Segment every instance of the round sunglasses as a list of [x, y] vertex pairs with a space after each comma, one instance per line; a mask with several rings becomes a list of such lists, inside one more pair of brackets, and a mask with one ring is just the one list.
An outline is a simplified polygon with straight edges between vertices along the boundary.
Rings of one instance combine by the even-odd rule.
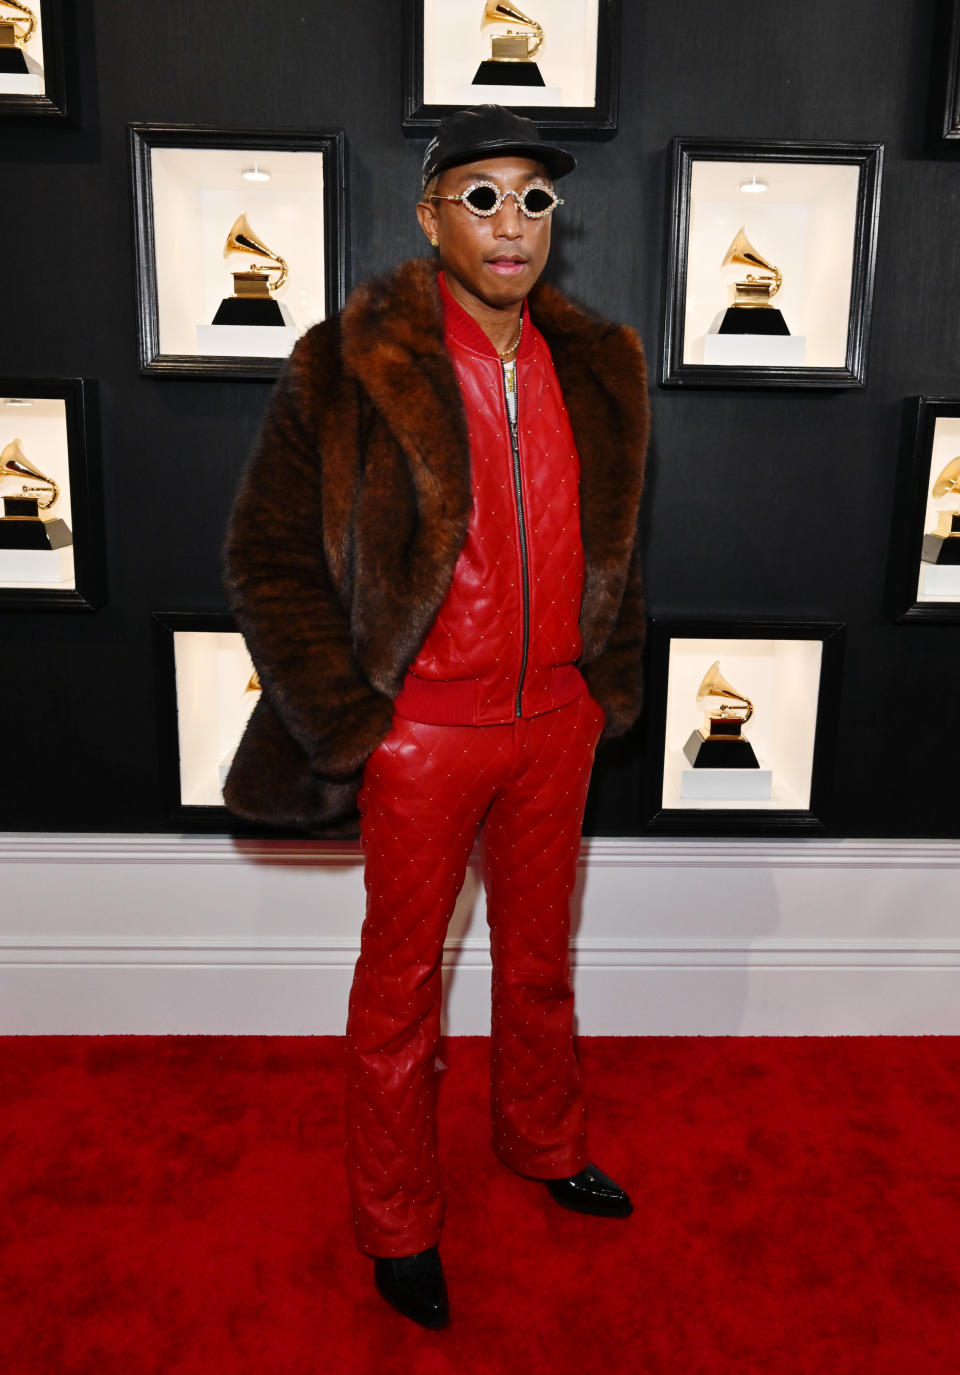
[[503, 191], [493, 182], [481, 179], [474, 182], [463, 191], [455, 195], [432, 194], [428, 199], [440, 199], [462, 203], [467, 210], [478, 217], [490, 217], [498, 212], [507, 196], [513, 196], [518, 208], [525, 217], [532, 219], [540, 219], [552, 213], [557, 206], [564, 203], [549, 186], [542, 182], [531, 182], [519, 193], [512, 190]]

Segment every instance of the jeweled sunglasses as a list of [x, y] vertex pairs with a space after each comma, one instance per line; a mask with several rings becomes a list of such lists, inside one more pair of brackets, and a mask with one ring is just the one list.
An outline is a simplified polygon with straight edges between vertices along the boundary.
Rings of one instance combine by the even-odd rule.
[[434, 193], [428, 199], [440, 199], [462, 203], [467, 210], [479, 217], [490, 217], [498, 212], [507, 196], [513, 196], [521, 213], [529, 219], [540, 219], [552, 213], [557, 206], [564, 203], [547, 184], [539, 181], [530, 182], [520, 193], [510, 190], [503, 191], [492, 181], [481, 179], [475, 181], [463, 191], [455, 195]]

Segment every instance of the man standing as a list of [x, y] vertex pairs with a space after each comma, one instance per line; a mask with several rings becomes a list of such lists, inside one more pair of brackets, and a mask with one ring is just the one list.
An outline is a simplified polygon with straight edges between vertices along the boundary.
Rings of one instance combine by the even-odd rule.
[[581, 1212], [621, 1218], [633, 1211], [628, 1195], [588, 1160], [583, 1088], [574, 1052], [569, 909], [588, 782], [597, 741], [623, 733], [639, 712], [643, 612], [636, 530], [649, 418], [642, 350], [632, 331], [589, 317], [539, 280], [547, 260], [558, 179], [576, 166], [570, 154], [544, 142], [534, 124], [499, 106], [481, 106], [447, 118], [426, 150], [418, 219], [440, 262], [414, 261], [355, 291], [340, 317], [321, 323], [300, 340], [281, 379], [234, 509], [227, 546], [227, 583], [264, 689], [226, 784], [226, 802], [241, 815], [328, 836], [348, 834], [360, 822], [368, 903], [347, 1026], [347, 1167], [358, 1244], [375, 1259], [376, 1286], [394, 1308], [428, 1327], [448, 1322], [448, 1302], [438, 1247], [445, 1207], [436, 1154], [434, 1061], [440, 1031], [442, 943], [479, 829], [492, 957], [491, 1113], [493, 1150], [514, 1172], [543, 1180], [557, 1202]]

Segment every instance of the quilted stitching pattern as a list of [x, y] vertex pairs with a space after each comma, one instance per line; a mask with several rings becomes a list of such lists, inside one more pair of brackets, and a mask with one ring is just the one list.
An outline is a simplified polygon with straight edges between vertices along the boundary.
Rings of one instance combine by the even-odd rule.
[[[456, 564], [450, 589], [410, 672], [419, 677], [442, 681], [480, 679], [476, 724], [506, 722], [513, 718], [522, 657], [523, 619], [521, 546], [511, 444], [500, 360], [467, 347], [448, 335], [447, 342], [465, 405], [469, 432], [473, 501], [466, 539]], [[528, 716], [556, 707], [548, 669], [576, 661], [583, 647], [578, 625], [583, 586], [584, 565], [579, 516], [579, 462], [574, 438], [546, 342], [528, 319], [517, 367], [519, 455], [528, 551], [530, 602], [530, 635], [521, 714]]]
[[498, 1154], [516, 1171], [544, 1178], [575, 1173], [586, 1163], [584, 1100], [572, 1043], [573, 998], [569, 962], [569, 906], [590, 769], [602, 722], [602, 709], [585, 693], [569, 706], [526, 720], [491, 727], [439, 726], [397, 719], [367, 765], [360, 797], [367, 909], [351, 995], [347, 1031], [347, 1168], [359, 1247], [372, 1255], [401, 1257], [438, 1244], [445, 1204], [437, 1162], [434, 1060], [440, 1032], [442, 945], [478, 829], [484, 821], [484, 872], [493, 957], [491, 1095], [493, 1145]]

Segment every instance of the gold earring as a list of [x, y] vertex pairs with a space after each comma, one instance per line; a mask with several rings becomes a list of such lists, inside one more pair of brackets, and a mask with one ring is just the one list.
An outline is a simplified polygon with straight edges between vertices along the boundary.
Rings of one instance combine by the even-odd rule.
[[437, 248], [439, 242], [438, 238], [434, 237], [430, 239], [430, 243], [433, 248]]

